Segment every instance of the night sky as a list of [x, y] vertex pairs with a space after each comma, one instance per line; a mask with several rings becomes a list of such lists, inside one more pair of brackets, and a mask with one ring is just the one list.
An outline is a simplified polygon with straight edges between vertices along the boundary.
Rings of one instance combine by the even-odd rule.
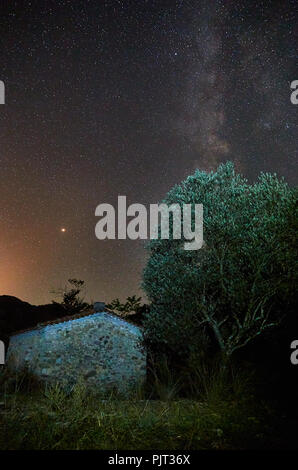
[[296, 144], [298, 107], [290, 103], [290, 83], [298, 78], [297, 61], [298, 21], [296, 0], [271, 1], [237, 0], [118, 0], [36, 0], [32, 1], [2, 1], [0, 8], [0, 78], [6, 85], [6, 104], [0, 106], [0, 293], [12, 295], [35, 304], [48, 302], [53, 298], [50, 289], [62, 287], [70, 277], [84, 279], [87, 285], [87, 299], [109, 301], [119, 295], [121, 299], [138, 292], [146, 255], [142, 241], [98, 241], [95, 236], [95, 207], [102, 202], [117, 205], [117, 195], [127, 195], [128, 204], [136, 202], [146, 205], [159, 202], [170, 188], [198, 168], [209, 170], [226, 160], [233, 160], [240, 171], [252, 181], [260, 171], [276, 172], [286, 177], [290, 184], [297, 184], [297, 148]]

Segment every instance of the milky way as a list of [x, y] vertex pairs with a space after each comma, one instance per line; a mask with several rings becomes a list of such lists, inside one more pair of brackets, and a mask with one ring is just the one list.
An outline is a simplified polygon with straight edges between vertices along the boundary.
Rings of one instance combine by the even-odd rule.
[[290, 102], [290, 83], [297, 78], [297, 1], [279, 1], [142, 0], [38, 1], [3, 1], [0, 7], [1, 42], [0, 55], [0, 78], [6, 85], [6, 104], [0, 106], [0, 231], [0, 294], [11, 294], [34, 303], [46, 302], [54, 298], [48, 291], [62, 286], [69, 277], [86, 280], [88, 299], [108, 301], [117, 296], [122, 298], [137, 293], [146, 256], [142, 242], [133, 241], [98, 241], [95, 236], [95, 208], [100, 202], [116, 205], [118, 195], [126, 195], [129, 203], [137, 202], [145, 205], [158, 202], [174, 184], [178, 183], [197, 167], [210, 170], [222, 161], [231, 160], [252, 181], [260, 171], [278, 172], [292, 184], [297, 184], [297, 155], [296, 140], [298, 107]]

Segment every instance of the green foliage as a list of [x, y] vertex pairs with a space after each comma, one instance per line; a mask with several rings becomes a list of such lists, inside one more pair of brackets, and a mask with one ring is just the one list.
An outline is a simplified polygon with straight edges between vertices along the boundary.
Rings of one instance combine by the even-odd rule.
[[[149, 399], [139, 394], [123, 401], [115, 395], [104, 398], [88, 393], [82, 382], [77, 384], [70, 393], [66, 393], [59, 385], [49, 385], [44, 389], [22, 390], [22, 386], [11, 392], [0, 392], [0, 402], [3, 406], [0, 410], [0, 446], [1, 450], [24, 449], [44, 450], [49, 449], [98, 449], [120, 450], [157, 449], [235, 449], [274, 446], [266, 420], [270, 420], [261, 403], [258, 407], [249, 395], [233, 391], [231, 385], [229, 395], [216, 395], [211, 391], [218, 379], [211, 374], [217, 374], [216, 368], [205, 381], [206, 393], [194, 381], [192, 387], [197, 393], [190, 399], [180, 399], [176, 383], [183, 383], [184, 377], [178, 380], [173, 377], [167, 364], [163, 362], [158, 364], [153, 374], [154, 378], [153, 388], [148, 391]], [[203, 370], [199, 375], [189, 371], [189, 378], [200, 376], [201, 382]], [[158, 399], [151, 400], [152, 395]]]
[[84, 298], [79, 295], [84, 291], [84, 287], [85, 282], [83, 280], [79, 280], [72, 278], [67, 280], [70, 286], [53, 292], [54, 293], [62, 297], [61, 305], [65, 308], [67, 315], [73, 315], [87, 309], [92, 306], [86, 302], [85, 302]]
[[108, 308], [123, 316], [137, 313], [138, 311], [141, 307], [141, 297], [137, 297], [134, 295], [130, 297], [127, 297], [126, 302], [123, 303], [122, 304], [118, 298], [114, 299], [111, 303], [107, 305], [107, 309]]
[[225, 356], [229, 356], [269, 328], [278, 324], [289, 307], [293, 304], [295, 288], [297, 281], [297, 189], [290, 188], [283, 179], [279, 179], [275, 174], [261, 174], [255, 184], [250, 184], [242, 176], [235, 173], [233, 163], [219, 165], [217, 171], [208, 173], [198, 170], [169, 192], [163, 202], [167, 204], [204, 204], [204, 244], [202, 250], [188, 251], [183, 249], [183, 240], [151, 240], [148, 246], [150, 256], [143, 275], [143, 286], [151, 303], [150, 314], [146, 315], [144, 324], [148, 341], [175, 354], [187, 355], [202, 350], [202, 334], [206, 333], [215, 340]]

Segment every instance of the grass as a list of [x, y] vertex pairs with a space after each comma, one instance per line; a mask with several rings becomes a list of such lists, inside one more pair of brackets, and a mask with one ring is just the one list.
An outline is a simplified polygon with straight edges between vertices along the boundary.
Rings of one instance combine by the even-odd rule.
[[212, 406], [206, 403], [187, 399], [167, 402], [157, 400], [133, 401], [121, 401], [111, 398], [105, 401], [89, 397], [81, 397], [76, 388], [70, 397], [65, 396], [59, 387], [53, 387], [41, 395], [24, 396], [20, 394], [7, 398], [5, 408], [1, 413], [0, 449], [123, 449], [129, 450], [148, 449], [237, 449], [260, 446], [263, 436], [258, 418], [244, 411], [239, 404], [226, 402]]
[[[175, 380], [167, 367], [163, 365], [158, 373], [153, 374], [153, 383], [150, 387], [150, 392], [141, 390], [128, 400], [124, 400], [114, 395], [105, 398], [88, 393], [82, 383], [78, 383], [68, 395], [57, 384], [45, 387], [35, 383], [27, 373], [3, 382], [0, 400], [0, 449], [4, 450], [21, 449], [79, 449], [138, 450], [168, 450], [278, 448], [280, 444], [268, 422], [272, 422], [272, 412], [259, 402], [249, 393], [244, 394], [238, 382], [243, 384], [243, 380], [235, 377], [232, 389], [223, 378], [218, 376], [214, 381], [214, 372], [198, 370], [192, 381], [193, 396], [181, 398], [181, 384]], [[203, 373], [206, 381], [201, 381]], [[164, 377], [161, 383], [160, 374]]]

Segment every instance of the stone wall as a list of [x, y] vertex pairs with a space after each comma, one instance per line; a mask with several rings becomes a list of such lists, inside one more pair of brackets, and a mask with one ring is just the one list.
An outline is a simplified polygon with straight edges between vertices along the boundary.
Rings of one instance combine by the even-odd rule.
[[43, 380], [54, 383], [59, 383], [67, 389], [82, 379], [88, 387], [104, 392], [114, 389], [126, 394], [144, 381], [146, 373], [146, 354], [141, 346], [142, 332], [140, 328], [108, 313], [102, 312], [56, 324], [51, 324], [11, 336], [7, 356], [7, 365], [15, 369], [26, 367], [32, 372]]

